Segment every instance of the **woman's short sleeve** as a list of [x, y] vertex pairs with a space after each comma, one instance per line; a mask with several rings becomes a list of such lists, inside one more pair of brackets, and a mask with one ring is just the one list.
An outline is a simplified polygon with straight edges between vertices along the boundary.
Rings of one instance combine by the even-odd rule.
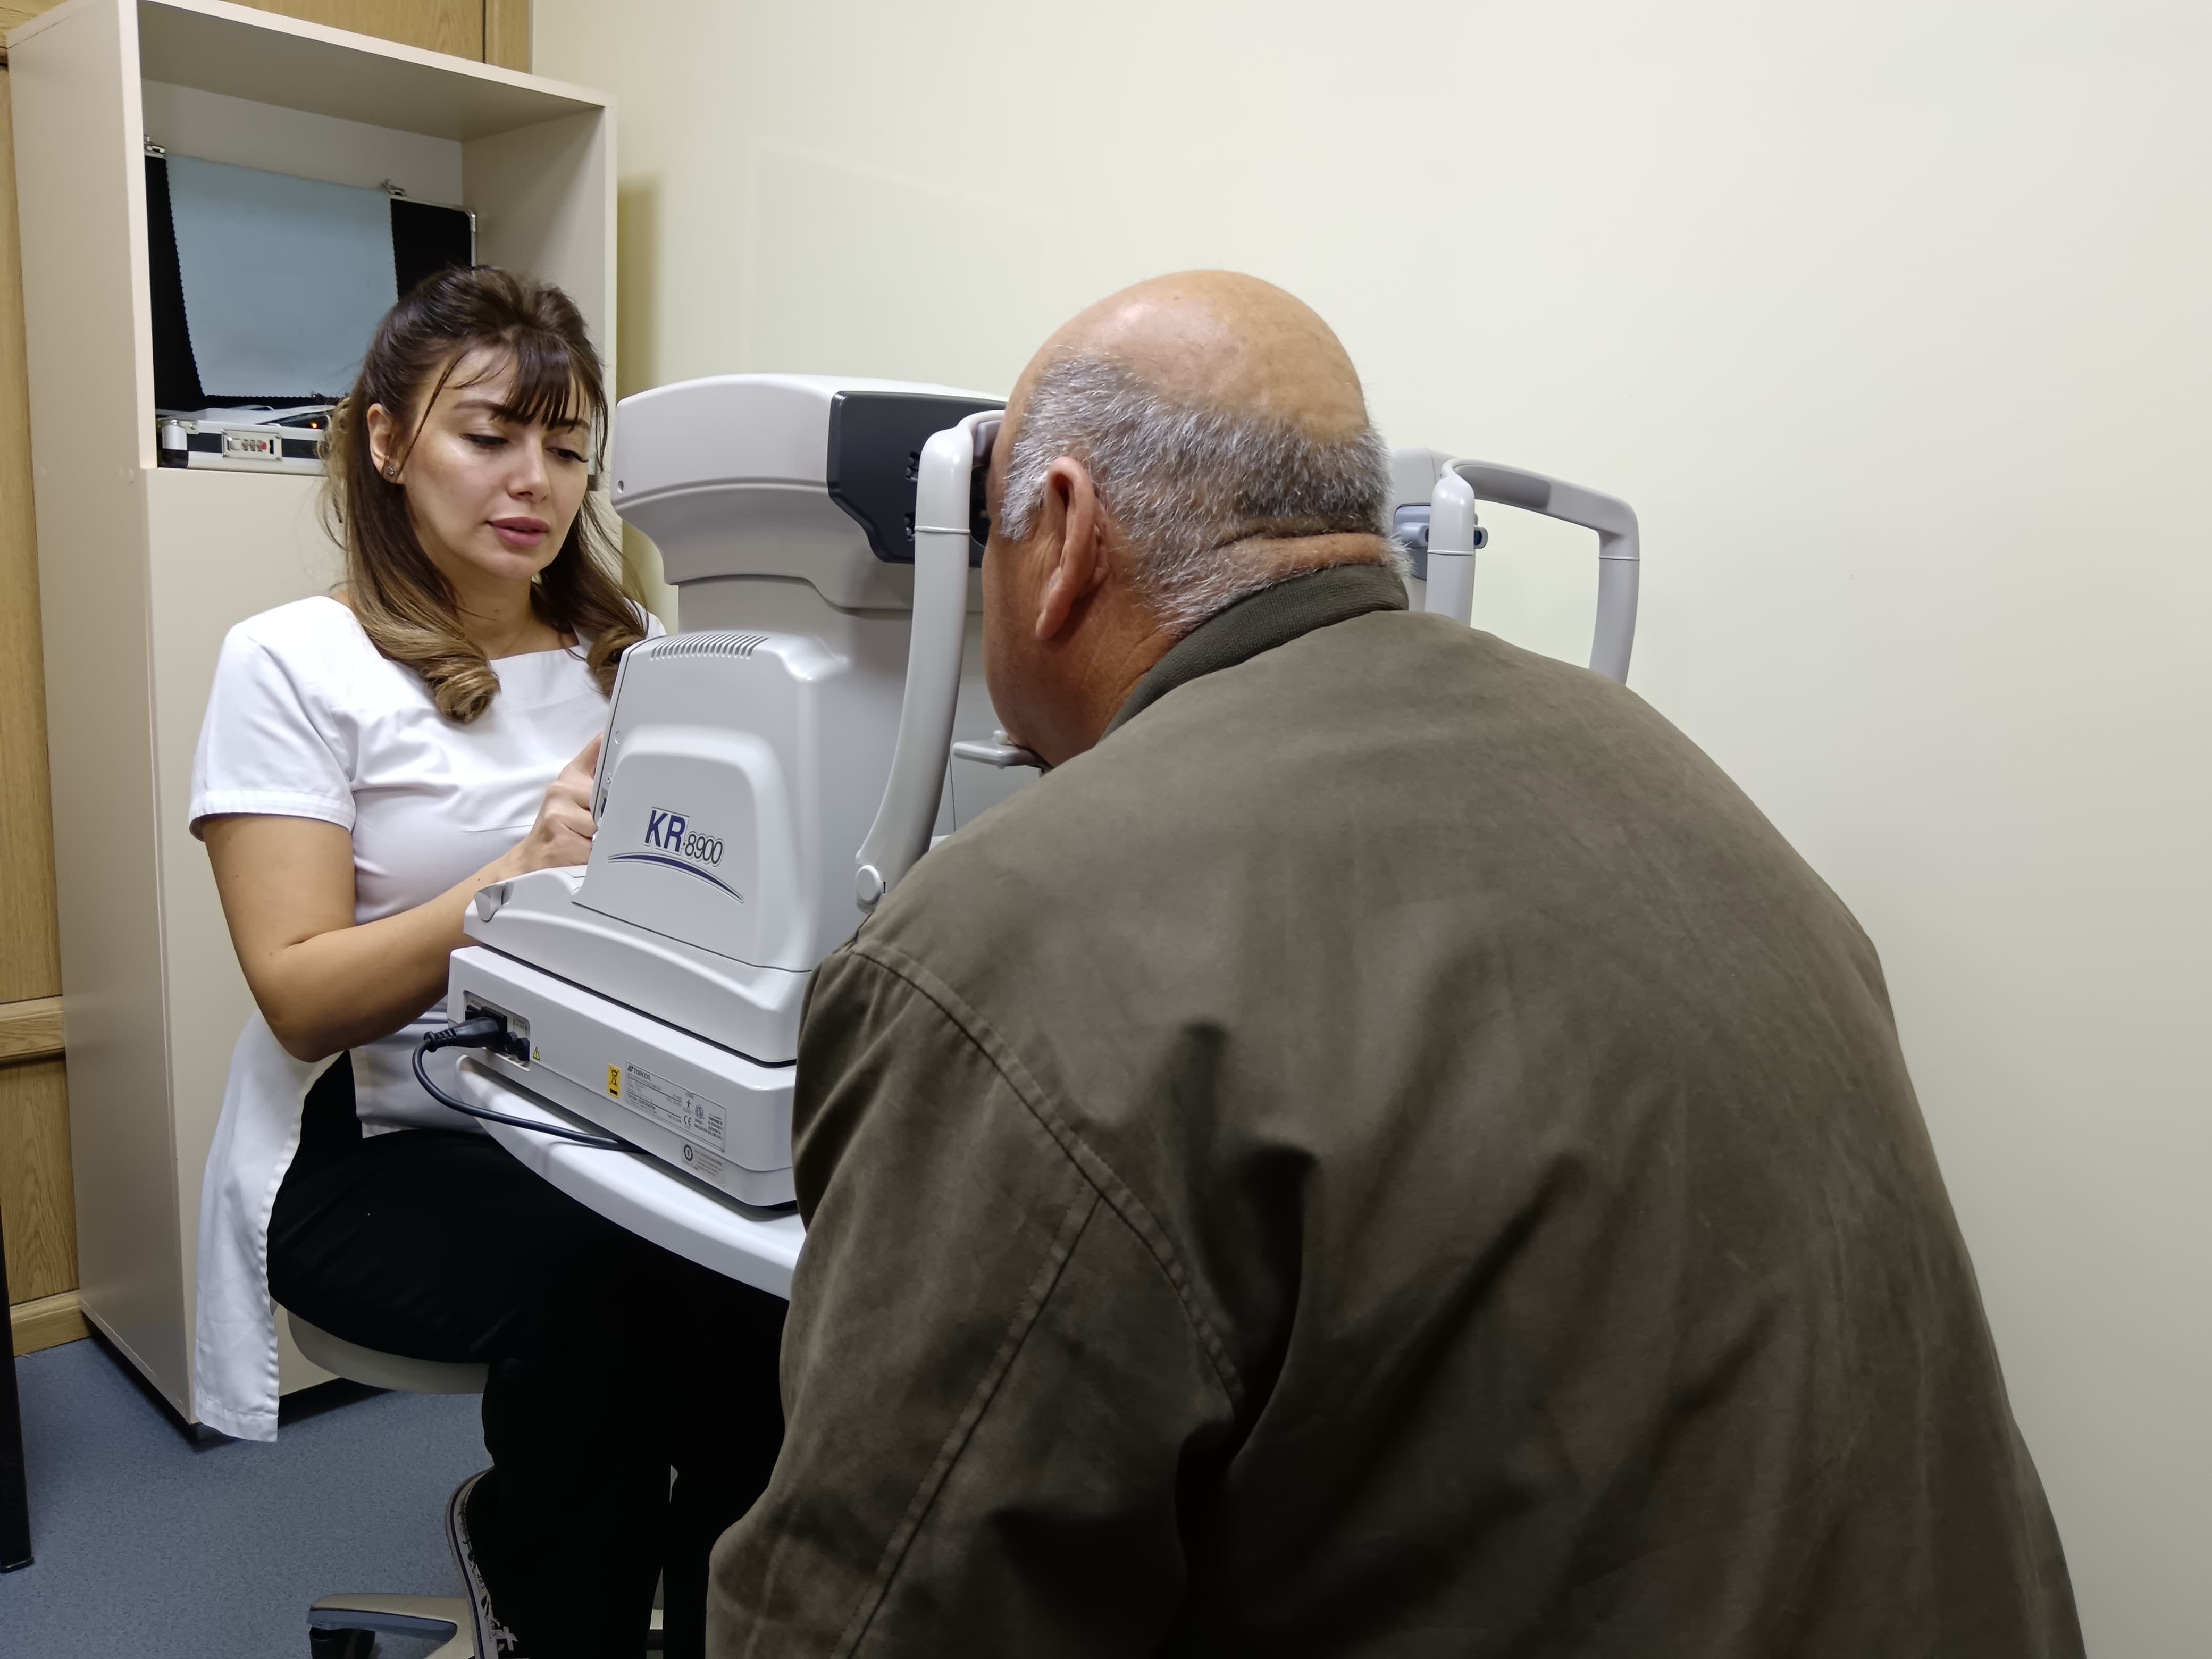
[[207, 817], [230, 814], [301, 817], [329, 822], [351, 831], [355, 820], [355, 802], [349, 771], [325, 712], [319, 721], [314, 697], [294, 668], [243, 625], [231, 629], [222, 647], [198, 745], [189, 814], [194, 835]]

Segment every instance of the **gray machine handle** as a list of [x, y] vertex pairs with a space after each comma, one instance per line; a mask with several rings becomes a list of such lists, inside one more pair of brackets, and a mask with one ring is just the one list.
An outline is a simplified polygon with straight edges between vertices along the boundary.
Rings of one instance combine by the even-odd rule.
[[1471, 623], [1477, 500], [1509, 505], [1591, 529], [1599, 536], [1600, 584], [1589, 668], [1624, 684], [1631, 661], [1638, 611], [1640, 562], [1638, 526], [1633, 509], [1618, 498], [1528, 471], [1483, 462], [1454, 459], [1443, 466], [1431, 497], [1426, 609]]
[[996, 410], [975, 413], [929, 439], [921, 455], [916, 496], [914, 597], [904, 691], [890, 775], [877, 816], [856, 857], [855, 897], [862, 910], [871, 910], [927, 851], [940, 802], [955, 717], [964, 640], [971, 538], [969, 505], [973, 470], [986, 464], [1003, 416]]

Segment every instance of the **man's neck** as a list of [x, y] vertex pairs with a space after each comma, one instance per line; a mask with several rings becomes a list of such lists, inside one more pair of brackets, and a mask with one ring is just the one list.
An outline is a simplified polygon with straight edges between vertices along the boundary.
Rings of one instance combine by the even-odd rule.
[[[1051, 732], [1041, 733], [1029, 744], [1055, 766], [1090, 749], [1100, 740], [1144, 677], [1198, 624], [1173, 627], [1133, 595], [1126, 595], [1123, 611], [1103, 633], [1088, 672], [1079, 678]], [[1335, 566], [1388, 565], [1389, 544], [1380, 538], [1363, 534], [1278, 539], [1268, 545], [1271, 556], [1255, 585], [1238, 593], [1234, 603], [1286, 580]]]
[[1161, 624], [1158, 617], [1145, 612], [1141, 631], [1133, 631], [1097, 658], [1092, 673], [1084, 678], [1050, 740], [1059, 751], [1038, 750], [1056, 765], [1094, 746], [1132, 690], [1175, 644], [1177, 635]]

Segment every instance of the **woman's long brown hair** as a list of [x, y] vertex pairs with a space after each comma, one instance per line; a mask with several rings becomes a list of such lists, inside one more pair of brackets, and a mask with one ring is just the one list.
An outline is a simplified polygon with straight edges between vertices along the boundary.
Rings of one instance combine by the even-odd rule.
[[[380, 403], [401, 422], [403, 434], [393, 459], [403, 463], [436, 398], [473, 354], [485, 354], [489, 368], [471, 369], [472, 380], [512, 364], [514, 383], [501, 416], [520, 423], [580, 419], [589, 426], [595, 465], [603, 447], [608, 412], [600, 364], [580, 311], [558, 288], [483, 265], [447, 270], [424, 281], [384, 317], [369, 347], [356, 386], [333, 415], [325, 445], [325, 520], [344, 550], [348, 603], [381, 654], [418, 672], [443, 716], [461, 725], [476, 720], [498, 692], [497, 674], [460, 627], [459, 595], [419, 544], [403, 486], [379, 472], [367, 435], [366, 411]], [[540, 620], [587, 647], [587, 662], [603, 691], [610, 691], [621, 653], [644, 636], [641, 606], [621, 567], [619, 544], [596, 493], [588, 491], [560, 551], [533, 583], [532, 605]]]

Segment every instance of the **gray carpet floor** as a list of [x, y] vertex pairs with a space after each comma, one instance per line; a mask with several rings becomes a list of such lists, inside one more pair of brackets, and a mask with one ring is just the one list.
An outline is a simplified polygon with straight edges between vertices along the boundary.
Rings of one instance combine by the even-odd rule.
[[[18, 1359], [35, 1564], [0, 1577], [0, 1653], [10, 1659], [307, 1659], [306, 1608], [318, 1597], [349, 1589], [457, 1595], [460, 1586], [443, 1537], [443, 1504], [454, 1486], [484, 1464], [476, 1397], [376, 1394], [340, 1382], [293, 1397], [274, 1445], [211, 1439], [194, 1445], [124, 1364], [95, 1340], [78, 1341]], [[386, 1636], [378, 1659], [414, 1659], [435, 1644]]]

